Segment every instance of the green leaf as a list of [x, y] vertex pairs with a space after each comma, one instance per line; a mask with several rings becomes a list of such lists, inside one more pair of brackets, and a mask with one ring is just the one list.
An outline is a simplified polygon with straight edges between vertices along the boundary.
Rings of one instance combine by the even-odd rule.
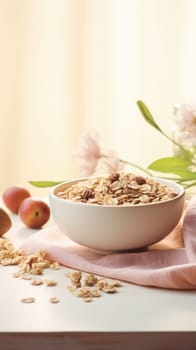
[[148, 123], [162, 133], [162, 130], [161, 129], [155, 121], [151, 113], [148, 108], [144, 103], [145, 102], [139, 101], [137, 101], [137, 103], [138, 107], [144, 118]]
[[149, 165], [148, 168], [155, 170], [159, 170], [160, 168], [160, 167], [166, 171], [164, 172], [174, 172], [172, 171], [176, 168], [182, 167], [186, 167], [186, 168], [192, 164], [190, 161], [183, 159], [180, 157], [172, 156], [174, 157], [166, 157], [158, 159]]
[[148, 166], [149, 169], [162, 173], [166, 173], [178, 175], [179, 176], [183, 179], [190, 180], [192, 180], [196, 179], [196, 172], [191, 172], [188, 168], [192, 163], [188, 160], [183, 159], [179, 157], [166, 157], [157, 160], [152, 163]]
[[48, 187], [52, 187], [63, 182], [64, 181], [57, 181], [59, 182], [53, 181], [29, 181], [29, 183], [35, 187], [42, 187], [40, 188]]
[[181, 155], [184, 159], [191, 160], [193, 157], [193, 153], [187, 149], [165, 133], [159, 126], [155, 121], [151, 113], [146, 105], [141, 101], [137, 101], [137, 104], [145, 120], [152, 126], [157, 130], [171, 142], [177, 146], [179, 148]]

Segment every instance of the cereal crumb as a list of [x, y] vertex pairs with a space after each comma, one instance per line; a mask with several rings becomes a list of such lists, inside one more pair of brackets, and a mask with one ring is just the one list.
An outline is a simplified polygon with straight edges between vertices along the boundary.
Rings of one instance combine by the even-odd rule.
[[91, 294], [93, 297], [97, 297], [96, 298], [101, 296], [101, 292], [99, 290], [95, 289], [93, 290], [92, 290]]
[[50, 269], [55, 270], [59, 270], [60, 268], [60, 264], [58, 262], [54, 262], [50, 264]]
[[92, 298], [91, 297], [88, 297], [83, 299], [85, 302], [91, 302], [92, 300]]
[[35, 298], [33, 297], [29, 297], [25, 298], [22, 298], [21, 301], [23, 303], [34, 303], [35, 302]]
[[117, 291], [118, 290], [114, 287], [110, 286], [107, 286], [102, 289], [105, 293], [116, 293]]
[[14, 273], [13, 273], [12, 277], [17, 278], [19, 278], [21, 276], [20, 272], [16, 272]]
[[43, 284], [43, 280], [39, 279], [32, 279], [31, 284], [34, 285], [39, 286], [37, 285], [42, 285]]
[[97, 281], [96, 286], [99, 290], [101, 290], [108, 285], [108, 284], [107, 280], [103, 279], [101, 279]]
[[51, 286], [52, 287], [57, 285], [58, 284], [57, 281], [53, 280], [51, 280], [45, 279], [44, 282], [47, 286]]
[[91, 296], [91, 290], [89, 288], [85, 287], [81, 288], [77, 290], [76, 290], [75, 294], [78, 298], [79, 297], [87, 298]]
[[33, 277], [28, 274], [24, 273], [25, 274], [21, 274], [20, 277], [25, 280], [31, 280], [32, 278]]
[[86, 287], [87, 286], [93, 286], [97, 283], [98, 279], [94, 274], [87, 274], [85, 280]]
[[51, 297], [49, 301], [50, 301], [50, 303], [54, 304], [59, 303], [59, 298], [55, 297]]
[[113, 280], [115, 281], [111, 281], [110, 284], [111, 287], [121, 287], [122, 285], [122, 283], [118, 280]]
[[71, 283], [77, 287], [81, 287], [82, 272], [80, 271], [74, 271], [74, 272], [70, 274], [70, 277]]
[[68, 289], [72, 292], [74, 292], [77, 288], [77, 287], [73, 285], [69, 285], [68, 287], [67, 285], [67, 289]]

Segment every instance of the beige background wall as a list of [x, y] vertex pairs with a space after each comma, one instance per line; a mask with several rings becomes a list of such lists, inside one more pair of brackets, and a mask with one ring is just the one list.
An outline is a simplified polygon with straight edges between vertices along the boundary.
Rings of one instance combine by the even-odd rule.
[[195, 20], [196, 2], [192, 0], [0, 0], [0, 120], [1, 124], [0, 151], [1, 172], [0, 179], [0, 191], [10, 185], [17, 183], [26, 184], [31, 179], [37, 180], [41, 179], [62, 180], [78, 175], [72, 156], [78, 137], [83, 131], [94, 130], [100, 132], [102, 145], [106, 148], [115, 148], [121, 157], [126, 158], [143, 166], [147, 166], [154, 159], [171, 153], [171, 145], [144, 122], [136, 107], [136, 100], [143, 99], [155, 114], [157, 121], [165, 131], [170, 132], [172, 121], [172, 108], [175, 103], [195, 99], [196, 24]]

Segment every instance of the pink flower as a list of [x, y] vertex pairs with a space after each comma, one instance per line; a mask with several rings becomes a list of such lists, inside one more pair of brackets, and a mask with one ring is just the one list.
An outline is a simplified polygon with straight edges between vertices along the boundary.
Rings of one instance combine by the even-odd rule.
[[179, 132], [180, 130], [183, 134], [183, 139], [193, 143], [194, 144], [196, 144], [196, 105], [190, 104], [182, 104], [178, 109], [177, 107], [176, 116], [176, 122]]
[[80, 137], [78, 144], [74, 153], [74, 156], [78, 164], [79, 169], [81, 177], [82, 176], [89, 176], [93, 174], [96, 168], [99, 157], [100, 159], [101, 152], [100, 154], [99, 138], [98, 134], [86, 133]]
[[108, 151], [107, 151], [104, 156], [100, 158], [97, 164], [97, 166], [95, 170], [95, 174], [97, 175], [106, 174], [111, 174], [122, 171], [124, 169], [124, 165], [119, 159], [116, 152], [112, 150]]

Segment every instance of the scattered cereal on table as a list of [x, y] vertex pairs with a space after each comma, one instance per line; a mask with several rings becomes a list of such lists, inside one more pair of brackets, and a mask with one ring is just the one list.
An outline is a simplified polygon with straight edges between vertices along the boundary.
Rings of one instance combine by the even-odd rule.
[[[113, 294], [117, 292], [117, 288], [121, 286], [122, 286], [121, 282], [117, 280], [109, 280], [102, 277], [101, 279], [93, 274], [86, 274], [79, 271], [75, 271], [73, 272], [68, 275], [72, 284], [67, 287], [74, 296], [81, 298], [85, 301], [90, 298], [91, 299], [101, 297], [104, 293]], [[75, 276], [80, 276], [80, 286], [78, 286], [75, 282], [75, 278], [72, 277]]]
[[[5, 267], [11, 265], [17, 265], [20, 269], [11, 275], [15, 278], [19, 278], [25, 280], [30, 280], [32, 285], [38, 286], [40, 285], [44, 285], [52, 287], [57, 286], [57, 281], [52, 279], [43, 279], [35, 277], [36, 276], [44, 274], [44, 270], [50, 268], [53, 270], [58, 270], [61, 265], [57, 262], [50, 262], [47, 258], [47, 253], [42, 250], [39, 251], [35, 254], [24, 256], [20, 250], [15, 248], [9, 239], [5, 238], [0, 238], [0, 265]], [[85, 302], [89, 302], [96, 298], [100, 297], [106, 293], [115, 293], [121, 285], [121, 281], [109, 280], [103, 277], [99, 277], [91, 273], [86, 273], [77, 270], [65, 274], [66, 278], [69, 278], [71, 285], [67, 286], [67, 289], [76, 297], [82, 298]], [[35, 303], [35, 298], [33, 297], [21, 298], [21, 302], [26, 303]], [[50, 303], [58, 303], [60, 300], [56, 297], [50, 297]], [[112, 177], [112, 184], [115, 184], [115, 177]]]

